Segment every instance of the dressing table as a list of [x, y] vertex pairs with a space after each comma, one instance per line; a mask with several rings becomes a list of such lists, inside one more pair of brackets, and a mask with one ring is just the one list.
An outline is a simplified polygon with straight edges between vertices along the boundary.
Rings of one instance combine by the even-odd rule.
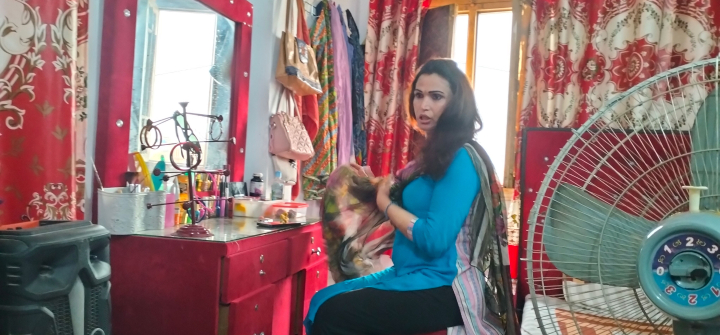
[[[95, 164], [104, 187], [125, 187], [129, 153], [142, 152], [151, 161], [161, 157], [168, 160], [170, 144], [146, 152], [140, 143], [141, 129], [148, 121], [172, 117], [180, 102], [189, 102], [188, 113], [223, 117], [218, 125], [201, 118], [189, 120], [202, 147], [204, 168], [228, 170], [229, 181], [244, 181], [253, 7], [247, 0], [112, 0], [104, 4], [100, 92]], [[110, 245], [112, 318], [113, 334], [118, 335], [156, 334], [179, 335], [229, 334], [238, 335], [303, 334], [302, 320], [313, 294], [327, 285], [328, 274], [321, 227], [316, 220], [308, 219], [300, 227], [259, 229], [252, 218], [210, 218], [200, 222], [213, 236], [200, 238], [180, 237], [174, 234], [179, 227], [141, 231], [132, 235], [112, 236]], [[171, 125], [164, 129], [162, 143], [176, 141]], [[212, 141], [218, 135], [222, 141]]]
[[302, 321], [313, 294], [327, 285], [328, 277], [327, 264], [320, 225], [310, 218], [302, 227], [282, 229], [263, 229], [256, 226], [255, 219], [245, 218], [213, 219], [202, 222], [215, 236], [202, 239], [170, 237], [174, 229], [147, 231], [131, 236], [113, 236], [111, 241], [112, 297], [113, 330], [115, 335], [132, 334], [225, 334], [239, 335], [303, 334]]

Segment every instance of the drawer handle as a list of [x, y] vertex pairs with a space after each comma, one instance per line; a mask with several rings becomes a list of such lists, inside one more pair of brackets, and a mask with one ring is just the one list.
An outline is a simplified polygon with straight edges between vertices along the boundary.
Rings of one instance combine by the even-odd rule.
[[263, 263], [264, 261], [264, 255], [261, 255], [260, 258], [260, 263]]
[[321, 253], [321, 248], [319, 247], [316, 249], [311, 249], [311, 255], [314, 254], [318, 255], [318, 257]]
[[311, 237], [311, 243], [314, 244], [314, 237]]
[[258, 312], [259, 306], [257, 303], [254, 308], [256, 312], [257, 310]]
[[263, 276], [267, 273], [263, 270], [260, 270], [259, 275], [261, 276]]
[[316, 278], [319, 278], [320, 274], [320, 271], [317, 271], [316, 276]]

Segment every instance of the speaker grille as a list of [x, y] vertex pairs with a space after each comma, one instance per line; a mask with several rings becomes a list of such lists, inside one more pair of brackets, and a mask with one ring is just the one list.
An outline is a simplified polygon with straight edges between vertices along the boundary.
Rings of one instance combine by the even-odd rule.
[[[66, 296], [64, 296], [50, 301], [47, 306], [53, 314], [55, 319], [55, 325], [52, 329], [54, 335], [73, 335], [73, 332], [71, 316], [69, 298]], [[56, 325], [57, 329], [54, 329]]]
[[100, 307], [99, 303], [101, 298], [101, 294], [103, 290], [103, 286], [101, 285], [90, 288], [87, 292], [89, 295], [87, 299], [88, 303], [86, 307], [86, 313], [87, 317], [85, 327], [85, 335], [93, 335], [92, 332], [97, 328], [101, 328], [99, 320], [100, 311], [99, 308]]

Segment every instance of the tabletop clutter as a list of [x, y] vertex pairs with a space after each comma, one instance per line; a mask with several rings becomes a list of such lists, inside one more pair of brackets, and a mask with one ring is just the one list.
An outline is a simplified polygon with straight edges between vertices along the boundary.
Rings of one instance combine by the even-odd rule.
[[[136, 172], [126, 172], [126, 187], [101, 188], [98, 193], [98, 222], [113, 234], [118, 235], [134, 234], [146, 230], [155, 230], [179, 226], [191, 223], [190, 215], [194, 214], [198, 223], [206, 219], [222, 217], [243, 217], [258, 218], [258, 225], [265, 227], [279, 226], [304, 222], [307, 216], [308, 204], [301, 202], [284, 201], [283, 190], [284, 183], [276, 176], [274, 183], [268, 188], [262, 174], [256, 172], [249, 183], [241, 182], [228, 182], [226, 176], [209, 173], [196, 173], [192, 184], [194, 188], [195, 207], [192, 211], [187, 206], [189, 198], [189, 175], [179, 174], [172, 178], [163, 178], [164, 170], [157, 174], [158, 166], [164, 167], [164, 160], [156, 163], [153, 173], [147, 173], [147, 167], [140, 167]], [[150, 204], [167, 204], [164, 206], [150, 206]]]

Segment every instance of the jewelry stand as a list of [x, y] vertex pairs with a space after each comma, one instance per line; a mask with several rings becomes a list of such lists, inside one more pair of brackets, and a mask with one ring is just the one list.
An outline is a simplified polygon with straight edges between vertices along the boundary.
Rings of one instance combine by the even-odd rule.
[[[173, 176], [178, 176], [184, 174], [188, 174], [188, 192], [189, 200], [157, 204], [146, 204], [148, 209], [159, 206], [182, 204], [182, 208], [190, 215], [191, 224], [180, 227], [172, 236], [201, 238], [214, 236], [207, 228], [200, 225], [195, 211], [196, 205], [199, 201], [195, 196], [194, 174], [201, 173], [229, 176], [230, 172], [227, 168], [220, 170], [196, 170], [201, 161], [202, 153], [199, 143], [211, 143], [226, 142], [234, 145], [236, 142], [234, 137], [227, 140], [212, 139], [212, 129], [209, 133], [211, 140], [207, 141], [199, 141], [190, 128], [188, 121], [188, 115], [210, 118], [215, 122], [222, 122], [222, 116], [187, 113], [186, 108], [189, 102], [180, 102], [182, 113], [176, 111], [173, 116], [156, 122], [149, 120], [140, 132], [141, 149], [156, 149], [161, 146], [174, 145], [170, 153], [170, 162], [173, 167], [180, 172], [171, 176], [165, 173], [162, 180], [166, 182]], [[174, 120], [176, 124], [176, 133], [179, 143], [162, 144], [162, 134], [156, 126], [170, 120]], [[183, 167], [175, 161], [173, 154], [179, 147], [185, 159]], [[151, 129], [156, 135], [155, 141], [150, 145], [146, 136]], [[153, 174], [158, 177], [163, 171], [155, 167]], [[231, 201], [230, 197], [219, 197], [218, 201]], [[177, 133], [179, 127], [182, 131], [184, 142]]]

